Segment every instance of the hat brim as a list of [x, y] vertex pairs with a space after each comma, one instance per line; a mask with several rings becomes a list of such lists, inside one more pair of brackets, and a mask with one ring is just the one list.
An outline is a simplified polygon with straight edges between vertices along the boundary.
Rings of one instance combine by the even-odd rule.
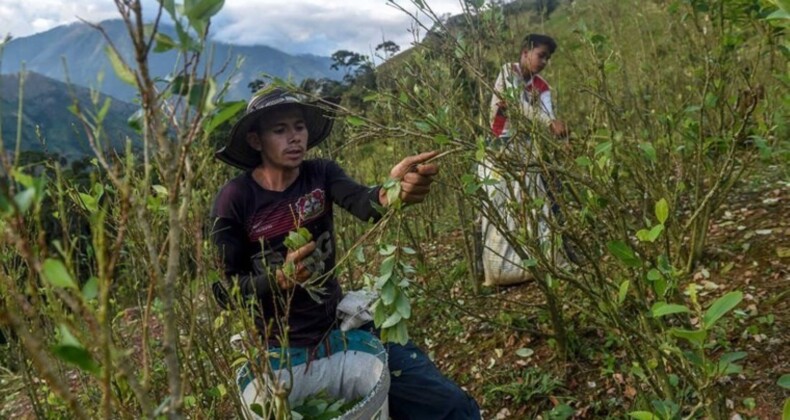
[[308, 132], [308, 150], [319, 144], [328, 137], [331, 132], [334, 122], [332, 109], [327, 105], [312, 103], [295, 103], [291, 102], [274, 105], [254, 111], [243, 116], [232, 128], [229, 141], [225, 146], [215, 152], [216, 158], [232, 166], [245, 170], [253, 169], [262, 163], [260, 152], [252, 148], [247, 141], [247, 135], [256, 122], [265, 114], [286, 106], [298, 106], [303, 110], [304, 119]]

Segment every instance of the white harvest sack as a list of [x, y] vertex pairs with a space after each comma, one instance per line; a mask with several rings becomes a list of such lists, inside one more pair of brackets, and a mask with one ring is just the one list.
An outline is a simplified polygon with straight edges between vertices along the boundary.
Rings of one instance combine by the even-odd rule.
[[[290, 348], [287, 353], [269, 350], [272, 372], [271, 377], [257, 378], [248, 363], [242, 366], [237, 373], [237, 382], [247, 418], [257, 420], [262, 418], [249, 409], [252, 404], [264, 405], [271, 388], [271, 380], [277, 381], [291, 390], [288, 399], [292, 407], [298, 405], [308, 397], [324, 391], [336, 398], [342, 397], [347, 401], [362, 398], [356, 405], [337, 419], [347, 420], [388, 419], [388, 395], [390, 383], [390, 375], [387, 363], [387, 354], [381, 342], [371, 334], [360, 330], [352, 330], [345, 333], [335, 329], [330, 334], [325, 343], [320, 345], [312, 351], [305, 348]], [[286, 359], [290, 359], [290, 370]]]
[[[523, 267], [521, 258], [492, 221], [483, 214], [481, 218], [481, 229], [483, 246], [482, 259], [485, 278], [484, 285], [490, 286], [497, 285], [510, 285], [525, 282], [532, 279], [532, 274]], [[503, 218], [508, 232], [516, 231], [521, 227], [508, 209], [508, 203], [515, 203], [519, 204], [527, 202], [533, 197], [546, 197], [544, 188], [537, 173], [526, 173], [524, 181], [527, 191], [522, 191], [521, 182], [509, 182], [492, 169], [492, 163], [487, 160], [478, 166], [478, 177], [480, 181], [484, 181], [482, 188], [491, 201], [493, 208], [487, 210], [496, 212]], [[549, 240], [549, 230], [546, 221], [550, 211], [548, 199], [541, 210], [542, 216], [538, 220], [537, 230], [531, 226], [526, 226], [527, 234], [532, 237], [537, 234], [541, 242]]]

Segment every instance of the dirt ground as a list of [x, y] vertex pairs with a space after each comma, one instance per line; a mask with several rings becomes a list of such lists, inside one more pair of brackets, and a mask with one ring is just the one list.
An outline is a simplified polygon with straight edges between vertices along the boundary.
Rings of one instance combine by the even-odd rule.
[[[551, 340], [543, 338], [539, 326], [547, 322], [536, 317], [535, 305], [543, 302], [536, 284], [484, 290], [481, 295], [475, 295], [468, 286], [451, 288], [456, 305], [439, 313], [423, 308], [432, 307], [431, 300], [446, 301], [446, 291], [427, 282], [425, 288], [425, 302], [415, 304], [421, 307], [414, 325], [427, 326], [420, 331], [414, 329], [415, 340], [434, 356], [438, 365], [476, 397], [485, 411], [484, 417], [501, 419], [548, 418], [547, 412], [562, 404], [570, 405], [576, 418], [598, 418], [612, 412], [627, 412], [639, 392], [619, 374], [628, 367], [619, 366], [616, 353], [613, 360], [600, 360], [579, 355], [572, 361], [557, 361]], [[775, 383], [781, 375], [790, 372], [790, 296], [790, 182], [747, 179], [739, 183], [727, 204], [718, 212], [709, 232], [709, 242], [703, 259], [693, 275], [693, 280], [704, 287], [700, 292], [702, 306], [732, 290], [743, 291], [744, 299], [738, 307], [733, 336], [729, 338], [731, 351], [744, 351], [749, 354], [742, 362], [744, 372], [725, 384], [727, 408], [733, 418], [779, 419], [784, 401], [790, 394]], [[463, 258], [459, 251], [460, 232], [427, 247], [435, 266], [450, 267]], [[580, 331], [586, 343], [607, 347], [606, 335], [596, 331]], [[564, 382], [552, 383], [550, 378], [564, 378]]]
[[[621, 374], [629, 367], [622, 366], [616, 349], [608, 361], [581, 351], [571, 360], [557, 361], [554, 345], [541, 326], [548, 324], [537, 309], [543, 300], [535, 283], [505, 288], [486, 288], [475, 294], [464, 271], [460, 230], [441, 235], [438, 241], [423, 247], [427, 259], [415, 302], [415, 317], [411, 331], [415, 342], [434, 358], [440, 368], [476, 397], [487, 419], [549, 418], [565, 409], [576, 418], [599, 418], [614, 413], [628, 412], [640, 391]], [[790, 393], [775, 384], [780, 375], [790, 372], [790, 298], [790, 182], [746, 179], [739, 184], [728, 203], [718, 213], [710, 229], [709, 243], [704, 258], [692, 278], [704, 287], [700, 294], [706, 303], [732, 290], [743, 290], [744, 300], [738, 307], [733, 336], [729, 337], [732, 351], [744, 351], [749, 354], [742, 362], [744, 372], [725, 384], [727, 403], [732, 418], [779, 419], [783, 402]], [[28, 419], [35, 417], [19, 377], [0, 371], [0, 418]], [[593, 329], [576, 332], [586, 345], [609, 346], [606, 335]], [[571, 316], [585, 316], [570, 309]]]

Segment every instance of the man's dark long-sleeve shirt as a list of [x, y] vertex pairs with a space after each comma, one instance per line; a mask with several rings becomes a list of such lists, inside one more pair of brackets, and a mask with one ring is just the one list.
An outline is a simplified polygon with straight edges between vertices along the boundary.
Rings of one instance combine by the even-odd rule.
[[[300, 286], [295, 287], [287, 322], [289, 327], [289, 344], [296, 347], [315, 345], [334, 324], [336, 307], [342, 296], [342, 291], [333, 273], [335, 265], [335, 241], [333, 229], [333, 202], [364, 221], [381, 217], [371, 204], [378, 201], [379, 187], [369, 188], [354, 182], [335, 162], [320, 159], [306, 161], [301, 165], [299, 177], [283, 192], [266, 190], [256, 183], [251, 172], [246, 172], [227, 183], [217, 194], [211, 216], [214, 221], [212, 238], [219, 251], [224, 269], [225, 284], [214, 283], [214, 295], [223, 307], [229, 306], [228, 291], [236, 285], [244, 299], [255, 297], [258, 304], [255, 321], [260, 332], [268, 336], [270, 345], [279, 345], [279, 337], [284, 319], [284, 294], [279, 291], [274, 278], [275, 269], [283, 264], [287, 250], [283, 242], [288, 233], [300, 227], [305, 227], [310, 231], [317, 246], [312, 261], [306, 265], [312, 272], [329, 273], [323, 283], [326, 293], [319, 304]], [[266, 331], [266, 325], [271, 319], [272, 328]]]

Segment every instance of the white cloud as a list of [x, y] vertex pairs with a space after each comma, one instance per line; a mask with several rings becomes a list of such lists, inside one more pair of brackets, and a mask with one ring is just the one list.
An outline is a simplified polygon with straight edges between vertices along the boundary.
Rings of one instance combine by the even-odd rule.
[[[383, 0], [226, 0], [224, 8], [216, 17], [212, 26], [215, 39], [224, 42], [246, 45], [267, 45], [292, 53], [307, 53], [328, 55], [339, 49], [347, 49], [367, 54], [384, 40], [392, 40], [406, 49], [415, 37], [408, 31], [413, 24], [411, 17]], [[80, 18], [94, 22], [119, 17], [114, 4], [111, 0], [39, 0], [35, 1], [15, 0], [3, 0], [0, 6], [0, 36], [10, 33], [15, 37], [27, 36], [56, 26], [75, 22]], [[427, 0], [431, 7], [439, 14], [460, 12], [459, 0]], [[156, 6], [156, 0], [143, 0], [143, 7], [152, 15]], [[408, 10], [415, 11], [416, 7], [408, 0], [396, 0]]]
[[43, 18], [37, 18], [30, 24], [35, 32], [42, 32], [57, 26], [57, 22], [55, 20]]
[[15, 0], [4, 0], [0, 10], [0, 29], [2, 36], [9, 34], [17, 38], [27, 36], [50, 29], [56, 26], [72, 23], [80, 19], [97, 22], [103, 20], [118, 17], [117, 11], [112, 1], [106, 0], [85, 0], [81, 1], [69, 0], [65, 1], [55, 0], [39, 0], [35, 1]]
[[[302, 52], [327, 55], [339, 49], [347, 49], [369, 54], [382, 40], [391, 40], [406, 48], [414, 39], [415, 35], [409, 31], [413, 24], [412, 18], [385, 0], [349, 0], [343, 1], [293, 0], [289, 2], [278, 0], [226, 0], [225, 7], [218, 17], [214, 29], [215, 38], [220, 41], [247, 44], [266, 44], [292, 52]], [[429, 2], [437, 14], [457, 13], [461, 7], [457, 0], [437, 0]], [[407, 0], [398, 0], [398, 4], [411, 11], [416, 11], [416, 7]]]

